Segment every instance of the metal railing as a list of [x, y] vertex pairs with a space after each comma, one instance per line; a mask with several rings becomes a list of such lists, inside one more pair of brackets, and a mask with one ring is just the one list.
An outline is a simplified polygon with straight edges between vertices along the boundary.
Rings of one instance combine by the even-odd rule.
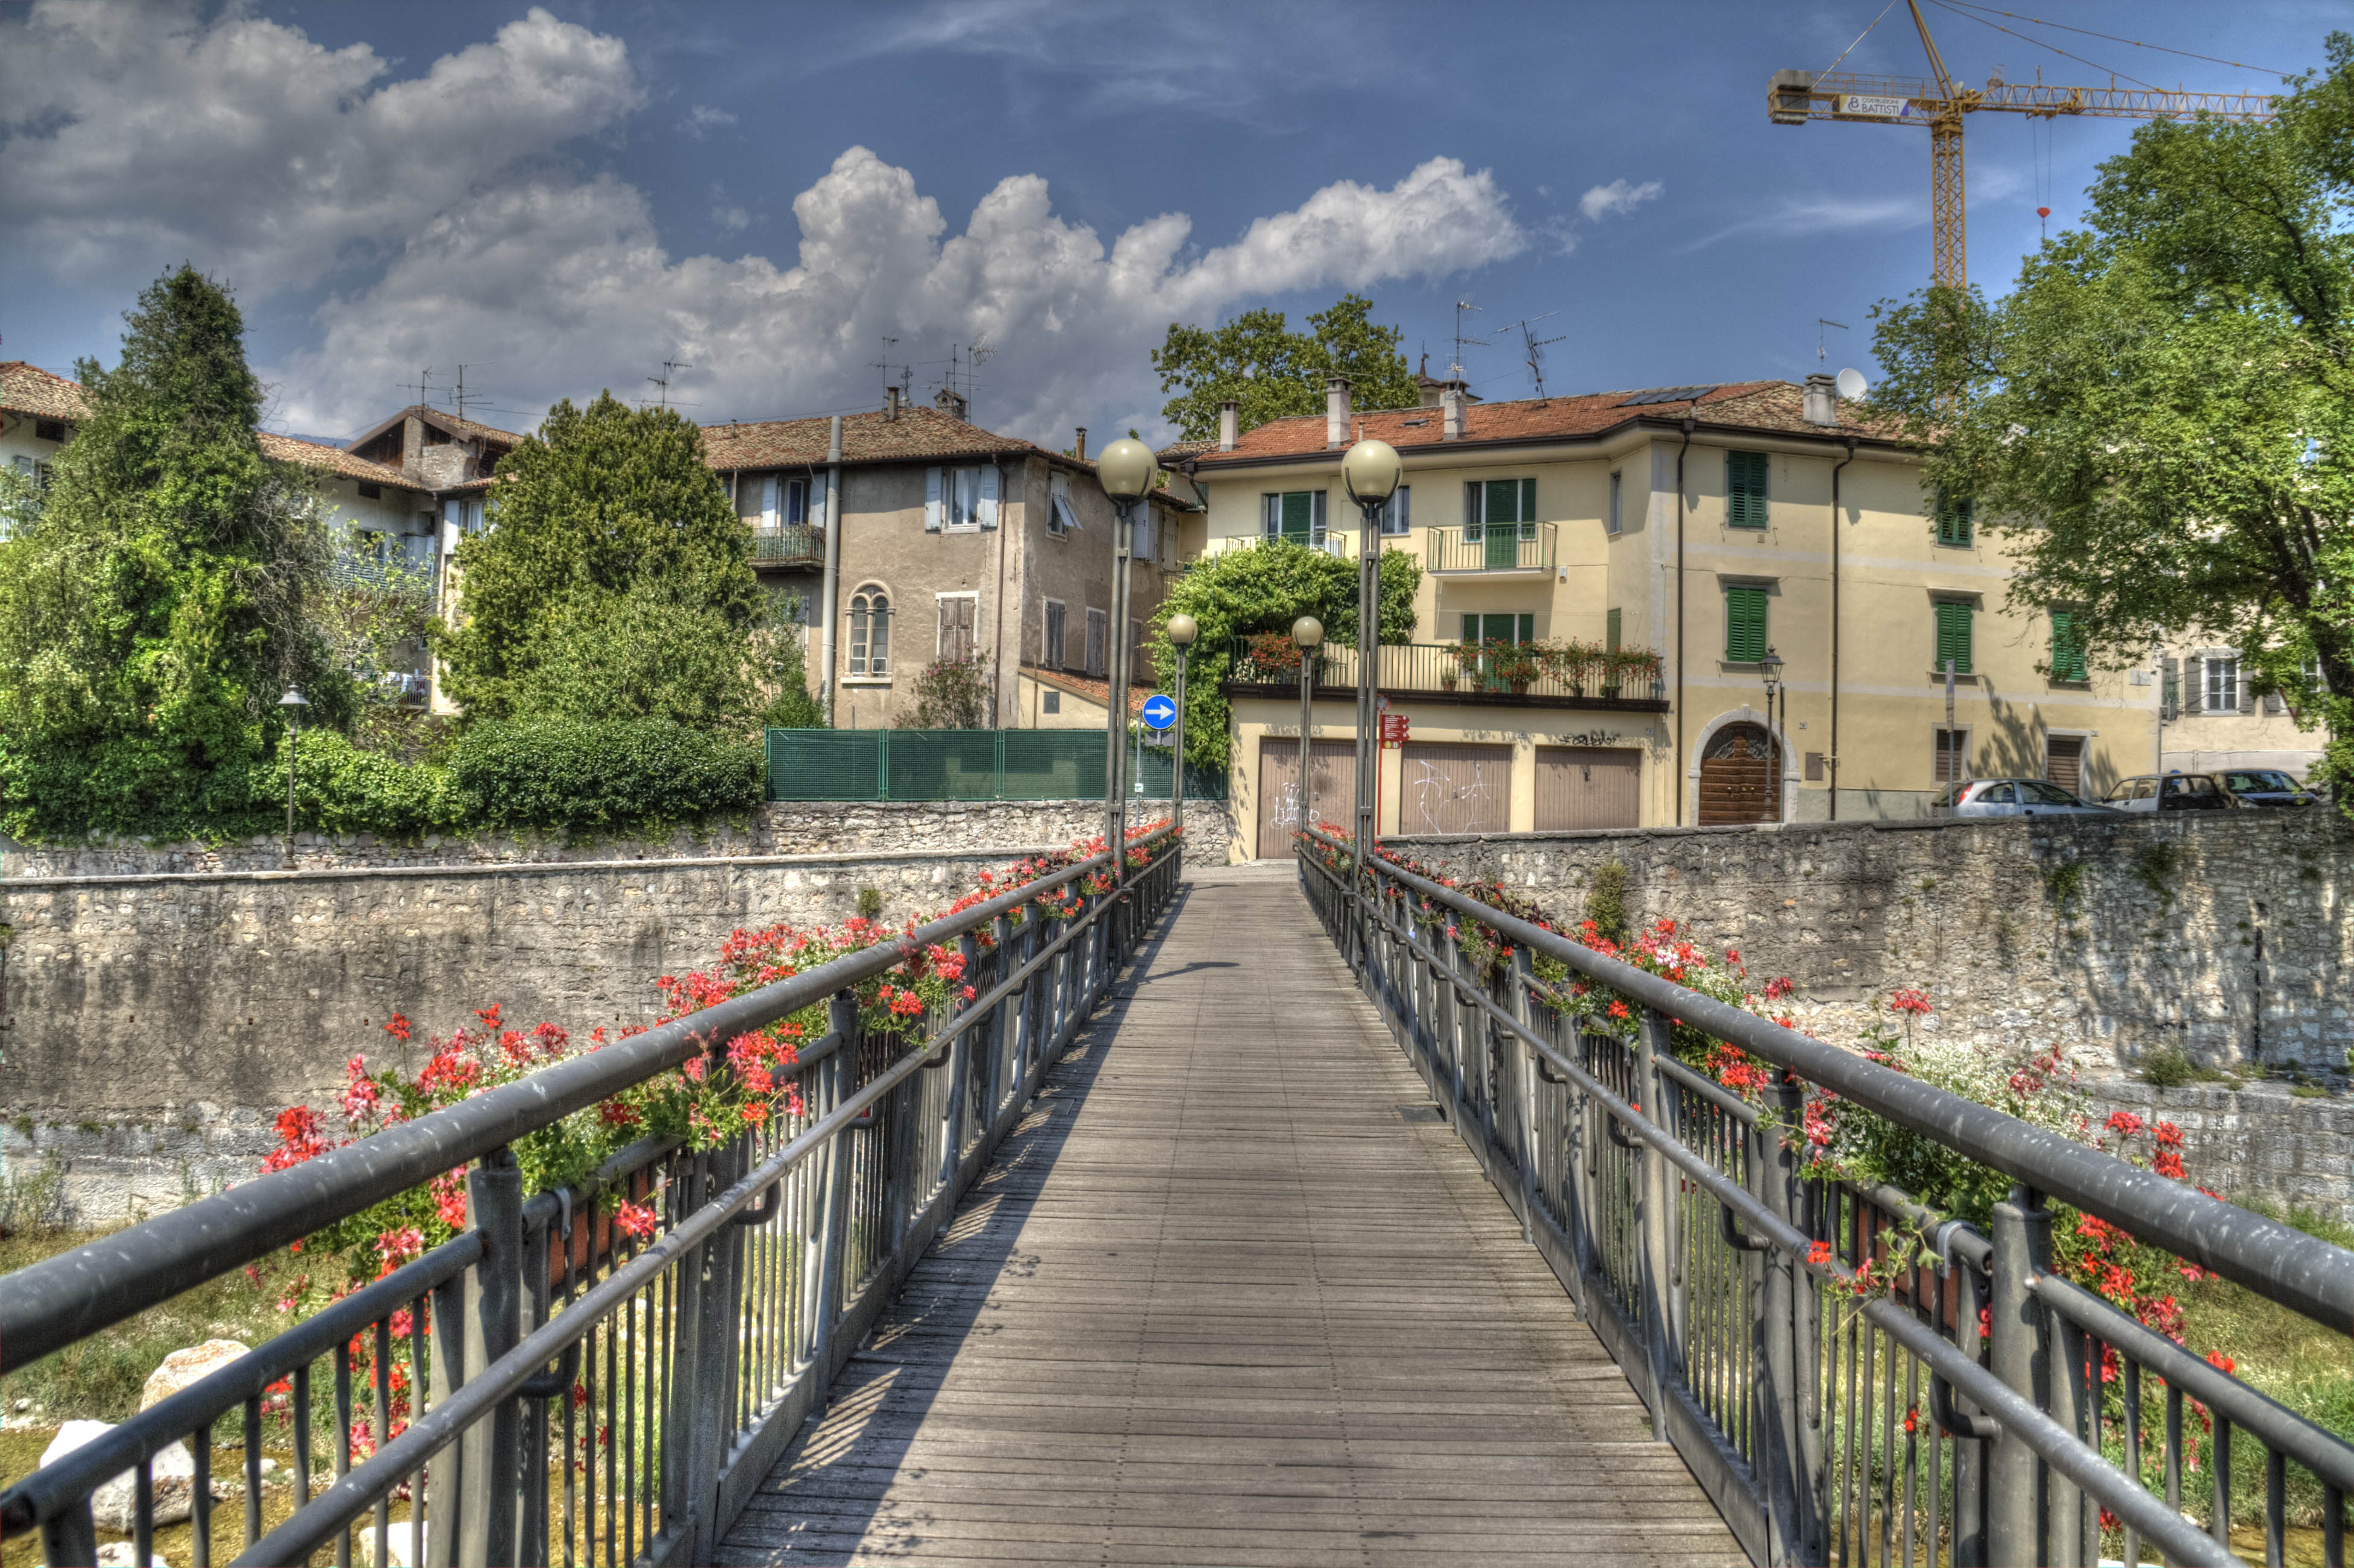
[[[215, 1441], [225, 1425], [239, 1446], [239, 1563], [353, 1563], [355, 1529], [366, 1562], [387, 1563], [398, 1530], [407, 1562], [437, 1567], [704, 1562], [759, 1484], [1104, 993], [1125, 957], [1175, 895], [1182, 846], [1166, 827], [1131, 840], [1126, 884], [1112, 889], [1103, 853], [909, 933], [578, 1057], [0, 1278], [0, 1370], [13, 1370], [469, 1162], [467, 1223], [459, 1234], [0, 1493], [0, 1534], [38, 1530], [46, 1563], [89, 1566], [97, 1557], [92, 1493], [127, 1473], [133, 1560], [149, 1562], [159, 1504], [191, 1511], [195, 1568], [211, 1563]], [[830, 1028], [798, 1055], [801, 1111], [708, 1151], [650, 1139], [622, 1150], [580, 1187], [525, 1196], [514, 1140], [698, 1056], [711, 1059], [726, 1042], [822, 1002]], [[970, 991], [907, 1039], [865, 1028], [856, 990], [933, 943], [960, 948]], [[265, 1446], [292, 1449], [292, 1512], [265, 1532]], [[597, 1201], [613, 1191], [658, 1210], [652, 1234], [632, 1237]], [[193, 1478], [155, 1463], [188, 1438]], [[1048, 918], [1043, 898], [1075, 912]]]
[[[2354, 1447], [2053, 1270], [2052, 1199], [2340, 1332], [2354, 1323], [2354, 1254], [1647, 973], [1378, 859], [1352, 893], [1348, 843], [1318, 832], [1303, 836], [1302, 887], [1412, 1061], [1650, 1412], [1653, 1436], [1673, 1444], [1756, 1562], [1926, 1565], [2139, 1563], [2151, 1548], [2167, 1563], [2232, 1563], [2233, 1465], [2252, 1448], [2265, 1478], [2260, 1516], [2265, 1562], [2286, 1562], [2292, 1489], [2319, 1523], [2301, 1557], [2341, 1568]], [[1925, 1208], [1902, 1192], [1806, 1176], [1795, 1144], [1809, 1082], [2012, 1180], [1988, 1234]], [[1778, 1068], [1755, 1105], [1674, 1056], [1671, 1025], [1691, 1025]], [[1532, 954], [1561, 961], [1575, 982], [1607, 987], [1637, 1014], [1632, 1041], [1580, 1028], [1532, 970]], [[1460, 938], [1472, 921], [1492, 932], [1510, 959], [1475, 966]], [[1860, 1266], [1877, 1282], [1857, 1293]]]
[[1556, 525], [1550, 523], [1528, 523], [1427, 528], [1426, 569], [1435, 576], [1487, 572], [1544, 572], [1555, 566]]
[[[1636, 712], [1666, 712], [1662, 680], [1647, 670], [1614, 673], [1596, 668], [1572, 674], [1548, 665], [1533, 645], [1400, 644], [1380, 644], [1375, 689], [1385, 694], [1425, 696], [1475, 705], [1556, 706]], [[1230, 642], [1227, 683], [1296, 692], [1300, 664], [1300, 652], [1284, 638], [1235, 639]], [[1359, 652], [1354, 647], [1328, 641], [1316, 652], [1314, 675], [1319, 691], [1337, 697], [1355, 690]]]
[[824, 529], [813, 525], [792, 524], [773, 528], [756, 528], [751, 531], [751, 558], [758, 564], [822, 567], [825, 560]]

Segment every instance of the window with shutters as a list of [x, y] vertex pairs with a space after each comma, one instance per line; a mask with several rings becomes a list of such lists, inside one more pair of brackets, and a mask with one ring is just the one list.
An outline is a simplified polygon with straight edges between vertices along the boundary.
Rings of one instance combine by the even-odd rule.
[[938, 629], [937, 657], [942, 660], [966, 661], [972, 658], [976, 651], [977, 595], [970, 593], [938, 594]]
[[1968, 601], [1941, 600], [1934, 602], [1935, 641], [1934, 670], [1942, 674], [1950, 662], [1956, 674], [1972, 674], [1972, 638], [1974, 605]]
[[1534, 641], [1534, 617], [1532, 613], [1466, 613], [1462, 615], [1462, 641], [1474, 644], [1485, 641], [1528, 643]]
[[1148, 563], [1155, 560], [1155, 547], [1158, 521], [1149, 500], [1140, 503], [1132, 519], [1131, 554], [1134, 559]]
[[1725, 659], [1727, 662], [1755, 663], [1762, 660], [1767, 649], [1767, 589], [1762, 586], [1735, 584], [1725, 586]]
[[847, 674], [852, 677], [882, 678], [889, 674], [889, 628], [890, 608], [886, 593], [879, 587], [868, 586], [854, 593], [850, 601], [850, 640]]
[[1607, 609], [1606, 615], [1606, 650], [1614, 652], [1620, 651], [1622, 633], [1622, 609], [1615, 607]]
[[1949, 728], [1941, 726], [1933, 731], [1933, 775], [1935, 783], [1943, 786], [1962, 781], [1968, 778], [1968, 729], [1965, 727]]
[[1612, 471], [1609, 476], [1609, 493], [1606, 525], [1608, 535], [1617, 535], [1623, 531], [1624, 480], [1623, 471]]
[[1047, 532], [1053, 535], [1063, 535], [1080, 527], [1070, 499], [1068, 473], [1057, 471], [1051, 475], [1047, 525]]
[[1484, 539], [1490, 526], [1513, 525], [1513, 538], [1535, 540], [1537, 517], [1536, 480], [1532, 477], [1467, 482], [1466, 490], [1466, 542], [1478, 543]]
[[1768, 454], [1757, 452], [1727, 451], [1726, 461], [1727, 524], [1731, 527], [1763, 530], [1767, 526]]
[[1325, 534], [1327, 493], [1320, 490], [1267, 493], [1264, 495], [1263, 535], [1268, 540], [1279, 539], [1311, 547], [1321, 547]]
[[1380, 532], [1384, 536], [1406, 535], [1411, 526], [1411, 485], [1399, 485], [1385, 504], [1381, 516]]
[[1108, 641], [1107, 636], [1108, 616], [1104, 610], [1089, 608], [1086, 612], [1085, 674], [1092, 678], [1104, 678], [1108, 673]]
[[2240, 662], [2236, 656], [2207, 656], [2203, 662], [2202, 707], [2211, 713], [2238, 712], [2242, 705]]
[[1039, 662], [1043, 667], [1052, 670], [1062, 670], [1065, 666], [1066, 606], [1062, 601], [1044, 600], [1043, 637]]
[[960, 532], [997, 527], [1002, 480], [1000, 471], [993, 464], [951, 468], [933, 468], [927, 471], [926, 526], [927, 532]]
[[2085, 634], [2077, 611], [2056, 609], [2052, 612], [2051, 673], [2054, 681], [2081, 683], [2088, 680]]
[[1943, 546], [1969, 546], [1974, 541], [1974, 501], [1967, 497], [1956, 497], [1940, 486], [1935, 496], [1935, 543]]

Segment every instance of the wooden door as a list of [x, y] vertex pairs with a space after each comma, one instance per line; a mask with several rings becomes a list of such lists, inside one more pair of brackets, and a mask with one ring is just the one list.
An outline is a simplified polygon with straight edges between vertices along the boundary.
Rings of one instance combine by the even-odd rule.
[[1542, 747], [1535, 751], [1534, 827], [1537, 832], [1634, 827], [1639, 825], [1639, 751], [1632, 748]]
[[1511, 748], [1508, 747], [1409, 741], [1404, 749], [1399, 821], [1403, 834], [1500, 832], [1509, 831], [1511, 787]]
[[[1299, 748], [1296, 737], [1261, 736], [1258, 779], [1257, 855], [1261, 859], [1288, 857], [1296, 852], [1293, 835], [1299, 828]], [[1353, 740], [1320, 740], [1313, 742], [1311, 818], [1349, 832], [1354, 814], [1355, 756]]]
[[2082, 795], [2082, 766], [2084, 740], [2081, 736], [2048, 736], [2046, 774], [2048, 781], [2073, 794]]
[[1702, 827], [1778, 821], [1780, 818], [1780, 769], [1771, 738], [1762, 726], [1734, 724], [1713, 736], [1702, 759], [1697, 824]]
[[938, 597], [939, 621], [938, 656], [940, 660], [969, 661], [974, 656], [975, 643], [977, 599], [970, 595], [943, 595]]

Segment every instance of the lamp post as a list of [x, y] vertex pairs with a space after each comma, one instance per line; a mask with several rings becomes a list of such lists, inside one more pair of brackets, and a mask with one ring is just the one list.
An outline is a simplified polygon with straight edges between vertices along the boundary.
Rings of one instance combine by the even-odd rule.
[[1302, 616], [1294, 622], [1290, 631], [1300, 655], [1299, 686], [1300, 695], [1299, 776], [1298, 794], [1299, 811], [1298, 825], [1302, 833], [1311, 826], [1312, 785], [1311, 707], [1317, 652], [1325, 633], [1321, 623], [1311, 616]]
[[1150, 451], [1140, 440], [1126, 437], [1108, 445], [1097, 459], [1097, 477], [1107, 494], [1114, 501], [1119, 517], [1114, 539], [1114, 579], [1108, 697], [1107, 839], [1115, 883], [1124, 883], [1127, 794], [1128, 691], [1131, 677], [1128, 630], [1133, 508], [1152, 489], [1158, 468]]
[[1379, 759], [1378, 714], [1376, 708], [1381, 518], [1399, 482], [1402, 466], [1398, 452], [1383, 440], [1363, 439], [1351, 448], [1341, 461], [1345, 490], [1360, 508], [1362, 527], [1359, 557], [1356, 764], [1352, 897], [1356, 897], [1377, 832], [1376, 808]]
[[1190, 649], [1198, 637], [1198, 625], [1194, 619], [1182, 613], [1171, 617], [1166, 627], [1166, 634], [1177, 652], [1174, 699], [1177, 710], [1173, 745], [1172, 769], [1172, 824], [1181, 838], [1183, 829], [1185, 785], [1184, 751], [1186, 716], [1185, 688]]
[[298, 688], [290, 686], [278, 703], [288, 724], [289, 771], [286, 823], [286, 859], [291, 865], [294, 858], [295, 807], [297, 746], [301, 715], [308, 705]]
[[[1766, 691], [1766, 711], [1769, 730], [1769, 768], [1774, 783], [1777, 819], [1781, 803], [1782, 753], [1787, 744], [1782, 718], [1786, 718], [1787, 689], [1781, 679], [1785, 662], [1770, 643], [1759, 666]], [[1779, 718], [1776, 712], [1777, 694], [1781, 699], [1785, 712]]]

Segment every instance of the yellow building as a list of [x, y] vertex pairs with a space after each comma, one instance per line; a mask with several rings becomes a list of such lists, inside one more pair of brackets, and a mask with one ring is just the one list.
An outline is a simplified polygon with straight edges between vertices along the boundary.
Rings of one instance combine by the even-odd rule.
[[[1402, 490], [1380, 522], [1385, 548], [1407, 550], [1424, 568], [1412, 646], [1384, 650], [1378, 686], [1410, 726], [1406, 746], [1382, 754], [1383, 832], [1494, 832], [1924, 816], [1944, 785], [1962, 778], [2044, 777], [2094, 797], [2154, 757], [2158, 692], [2149, 676], [2086, 671], [2063, 605], [2022, 614], [2006, 604], [2007, 556], [1962, 506], [1929, 505], [1918, 459], [1817, 377], [1493, 403], [1435, 383], [1418, 409], [1353, 412], [1345, 380], [1331, 384], [1327, 412], [1236, 430], [1163, 454], [1207, 504], [1181, 525], [1184, 554], [1249, 548], [1279, 537], [1354, 557], [1363, 520], [1339, 482], [1339, 457], [1355, 439], [1386, 440], [1404, 458]], [[1237, 651], [1233, 676], [1235, 816], [1259, 830], [1236, 853], [1274, 853], [1298, 811], [1299, 674], [1277, 643]], [[1315, 814], [1346, 821], [1353, 792], [1353, 651], [1331, 650], [1317, 671]], [[1767, 652], [1782, 661], [1774, 712], [1766, 712]], [[1563, 658], [1569, 639], [1619, 657]]]

